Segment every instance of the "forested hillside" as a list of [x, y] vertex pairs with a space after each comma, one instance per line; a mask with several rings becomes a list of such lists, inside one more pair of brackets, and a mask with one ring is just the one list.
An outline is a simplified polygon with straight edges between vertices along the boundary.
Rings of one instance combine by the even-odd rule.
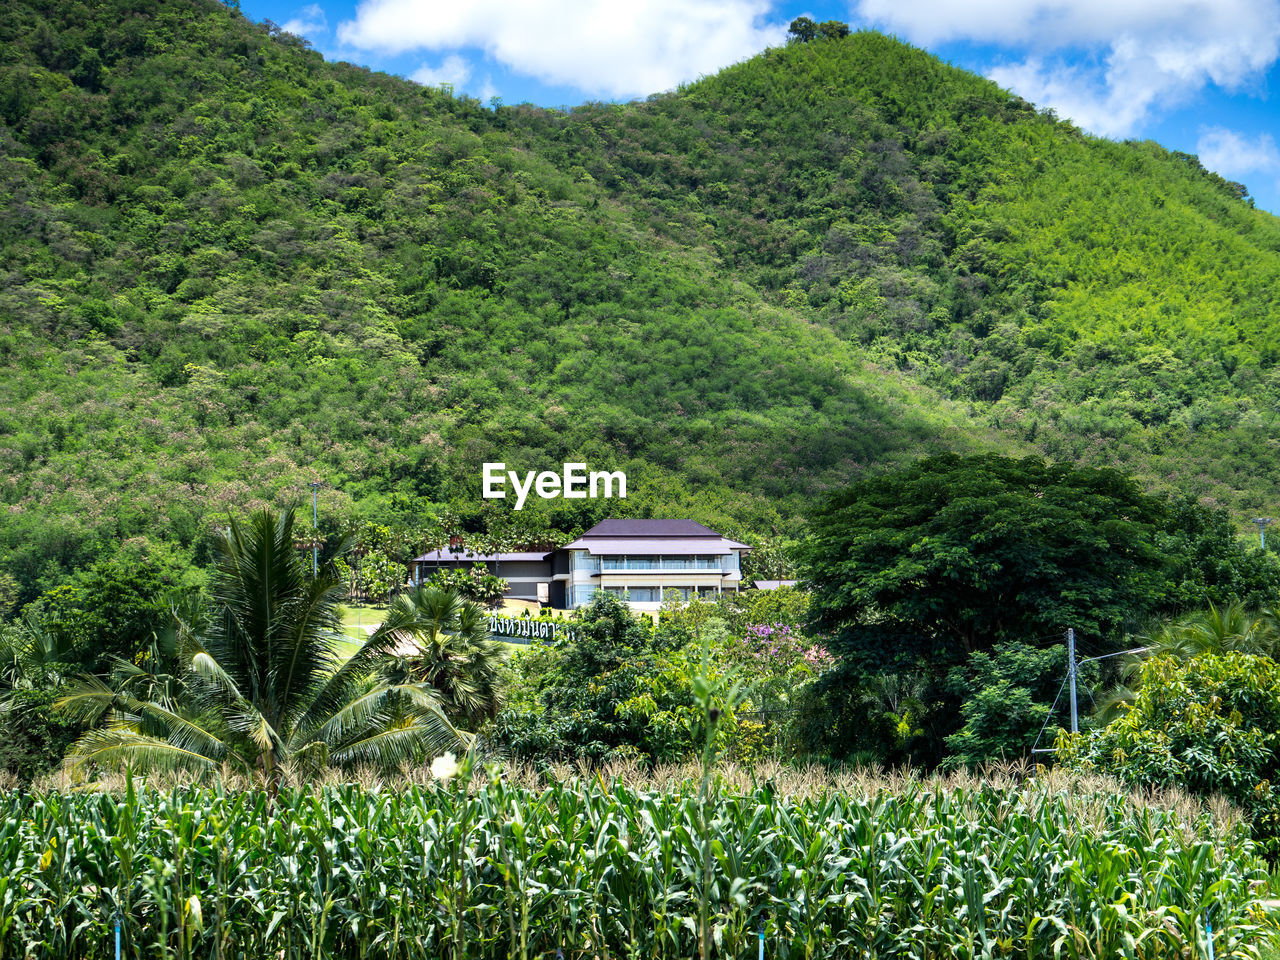
[[321, 479], [325, 522], [424, 515], [445, 503], [473, 511], [482, 460], [540, 469], [572, 458], [628, 470], [629, 501], [561, 509], [552, 522], [569, 527], [612, 512], [690, 516], [742, 535], [790, 529], [820, 493], [857, 475], [943, 449], [1007, 449], [1130, 467], [1153, 485], [1209, 496], [1245, 512], [1273, 503], [1280, 346], [1272, 297], [1280, 267], [1280, 221], [1249, 206], [1237, 188], [1155, 145], [1094, 141], [980, 79], [875, 33], [787, 46], [642, 104], [585, 106], [568, 113], [481, 103], [337, 63], [211, 0], [111, 0], [96, 4], [12, 2], [0, 24], [0, 363], [1, 563], [28, 599], [122, 538], [149, 536], [195, 550], [228, 510], [299, 499]]

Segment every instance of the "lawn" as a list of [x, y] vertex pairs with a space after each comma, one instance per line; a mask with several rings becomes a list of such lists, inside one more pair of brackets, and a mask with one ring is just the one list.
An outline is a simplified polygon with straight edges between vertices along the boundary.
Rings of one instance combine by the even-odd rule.
[[387, 608], [383, 606], [348, 605], [341, 608], [343, 631], [347, 638], [344, 644], [344, 658], [352, 655], [367, 638], [370, 632], [368, 628], [375, 627], [381, 624], [387, 613]]
[[[343, 658], [351, 656], [368, 635], [370, 628], [381, 624], [387, 613], [386, 606], [352, 604], [341, 609], [343, 630], [347, 638], [343, 645]], [[503, 641], [511, 651], [525, 649], [529, 644]], [[504, 612], [504, 615], [516, 615], [512, 613]]]

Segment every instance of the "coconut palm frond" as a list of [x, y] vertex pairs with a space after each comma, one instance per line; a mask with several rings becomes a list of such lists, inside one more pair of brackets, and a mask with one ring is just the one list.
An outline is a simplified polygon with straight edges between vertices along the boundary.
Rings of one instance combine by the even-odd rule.
[[225, 741], [196, 720], [164, 707], [154, 702], [134, 701], [130, 706], [129, 714], [140, 721], [163, 731], [165, 741], [177, 747], [199, 753], [218, 762], [228, 756], [228, 747]]
[[331, 674], [315, 692], [306, 709], [297, 719], [296, 728], [304, 730], [318, 729], [358, 691], [362, 679], [385, 664], [390, 649], [397, 643], [411, 641], [430, 626], [421, 617], [409, 594], [405, 594], [393, 601], [385, 621], [342, 666]]
[[332, 762], [327, 744], [322, 741], [316, 740], [307, 743], [291, 753], [288, 763], [289, 770], [300, 780], [311, 779], [321, 774]]
[[302, 704], [326, 682], [340, 664], [341, 619], [338, 611], [345, 588], [338, 578], [326, 572], [309, 582], [299, 603], [289, 630], [276, 649], [276, 661], [272, 665], [271, 678], [278, 700], [283, 704]]
[[367, 728], [376, 721], [389, 717], [388, 704], [400, 696], [415, 704], [419, 702], [416, 695], [420, 692], [415, 684], [402, 684], [394, 685], [380, 684], [351, 700], [319, 725], [310, 736], [328, 743], [337, 743], [356, 732]]
[[221, 761], [163, 739], [142, 733], [126, 725], [91, 730], [73, 744], [66, 758], [66, 764], [73, 770], [82, 770], [86, 765], [122, 762], [146, 768], [161, 769], [218, 769]]
[[1114, 685], [1099, 694], [1096, 700], [1094, 715], [1101, 724], [1108, 724], [1125, 715], [1137, 700], [1138, 690], [1136, 686], [1121, 682]]
[[231, 673], [225, 669], [211, 653], [192, 639], [182, 652], [182, 666], [196, 677], [203, 681], [227, 700], [237, 703], [245, 698]]
[[480, 650], [490, 646], [506, 650], [505, 645], [491, 638], [489, 623], [490, 615], [482, 605], [469, 601], [461, 604], [457, 613], [455, 633], [462, 641]]
[[117, 707], [118, 697], [117, 691], [104, 682], [100, 677], [82, 675], [69, 687], [64, 695], [54, 702], [54, 708], [67, 714], [71, 719], [86, 723], [96, 723], [109, 711]]
[[400, 724], [344, 745], [330, 752], [332, 759], [339, 763], [364, 762], [374, 761], [384, 765], [394, 766], [430, 753], [437, 753], [447, 748], [464, 749], [471, 743], [471, 737], [454, 729], [440, 713], [434, 716], [417, 716]]
[[223, 721], [229, 729], [245, 736], [261, 754], [278, 754], [283, 752], [283, 739], [257, 707], [249, 701], [242, 699], [228, 706], [223, 713]]
[[1187, 616], [1169, 628], [1157, 649], [1183, 659], [1206, 654], [1218, 654], [1236, 652], [1256, 654], [1268, 650], [1272, 644], [1263, 618], [1248, 610], [1242, 603], [1233, 601], [1220, 607], [1210, 602], [1207, 609]]
[[66, 631], [43, 623], [33, 611], [27, 611], [15, 622], [0, 632], [0, 662], [8, 679], [8, 686], [14, 689], [28, 689], [39, 686], [56, 685], [62, 682], [61, 664], [74, 659], [73, 640]]

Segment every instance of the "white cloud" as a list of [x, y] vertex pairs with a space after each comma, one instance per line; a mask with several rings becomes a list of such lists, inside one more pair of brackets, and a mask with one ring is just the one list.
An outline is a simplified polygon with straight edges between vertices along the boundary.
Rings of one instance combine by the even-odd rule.
[[280, 25], [282, 30], [297, 36], [310, 37], [326, 33], [328, 28], [327, 18], [323, 9], [319, 4], [314, 3], [296, 10], [293, 17]]
[[987, 72], [995, 81], [1099, 134], [1125, 137], [1136, 131], [1152, 111], [1184, 101], [1211, 82], [1231, 91], [1258, 80], [1280, 54], [1280, 0], [969, 0], [852, 0], [857, 16], [922, 45], [961, 40], [1030, 52], [1020, 61], [996, 66]]
[[1228, 178], [1237, 177], [1255, 173], [1280, 175], [1280, 152], [1273, 137], [1266, 133], [1252, 138], [1224, 127], [1206, 127], [1201, 130], [1196, 150], [1203, 166]]
[[459, 55], [449, 55], [439, 66], [434, 67], [424, 64], [411, 75], [410, 79], [425, 86], [438, 86], [449, 83], [456, 90], [460, 91], [472, 74], [471, 64]]
[[636, 0], [624, 5], [592, 0], [472, 0], [466, 3], [427, 4], [417, 0], [361, 0], [354, 19], [338, 26], [340, 40], [351, 47], [394, 54], [416, 49], [441, 50], [476, 47], [512, 69], [550, 83], [573, 86], [592, 94], [623, 97], [662, 91], [745, 58], [785, 40], [786, 24], [766, 22], [772, 0]]

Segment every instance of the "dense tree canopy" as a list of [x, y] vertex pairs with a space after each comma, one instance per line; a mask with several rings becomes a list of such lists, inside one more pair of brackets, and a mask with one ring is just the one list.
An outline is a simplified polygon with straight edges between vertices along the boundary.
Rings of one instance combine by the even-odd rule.
[[[1117, 471], [987, 455], [966, 458], [948, 454], [919, 461], [907, 468], [856, 483], [837, 494], [815, 516], [801, 558], [802, 573], [814, 591], [811, 610], [816, 628], [827, 633], [840, 668], [824, 679], [831, 719], [814, 741], [836, 752], [860, 749], [920, 761], [976, 762], [987, 756], [1013, 756], [1028, 750], [1064, 677], [1067, 663], [1061, 642], [1068, 627], [1095, 655], [1114, 649], [1149, 617], [1199, 603], [1278, 595], [1280, 567], [1271, 557], [1244, 548], [1218, 510], [1145, 494], [1131, 477]], [[842, 738], [842, 728], [859, 732]]]
[[[873, 637], [890, 638], [893, 650], [951, 663], [1003, 639], [1059, 638], [1069, 626], [1095, 638], [1105, 636], [1162, 597], [1165, 559], [1153, 542], [1167, 515], [1164, 503], [1143, 493], [1132, 480], [1119, 472], [991, 456], [967, 458], [945, 455], [921, 461], [902, 471], [857, 483], [837, 495], [812, 521], [813, 537], [805, 549], [805, 572], [816, 593], [814, 604], [819, 626], [842, 636], [843, 648], [853, 651]], [[884, 647], [875, 639], [875, 654]]]
[[209, 0], [93, 4], [10, 3], [0, 32], [0, 354], [1, 566], [24, 604], [135, 535], [168, 541], [203, 562], [227, 508], [296, 501], [321, 479], [323, 533], [332, 545], [344, 524], [472, 506], [481, 461], [498, 458], [526, 468], [572, 459], [627, 468], [633, 484], [628, 503], [562, 506], [555, 525], [581, 528], [608, 512], [695, 517], [727, 532], [795, 537], [810, 503], [849, 476], [945, 449], [1040, 450], [1060, 460], [1124, 463], [1152, 484], [1256, 511], [1276, 494], [1269, 442], [1280, 425], [1280, 352], [1270, 295], [1280, 277], [1280, 226], [1194, 160], [1148, 144], [1096, 141], [987, 82], [886, 37], [810, 22], [813, 42], [788, 44], [671, 93], [633, 104], [589, 104], [569, 112], [482, 104], [321, 58], [302, 41]]

